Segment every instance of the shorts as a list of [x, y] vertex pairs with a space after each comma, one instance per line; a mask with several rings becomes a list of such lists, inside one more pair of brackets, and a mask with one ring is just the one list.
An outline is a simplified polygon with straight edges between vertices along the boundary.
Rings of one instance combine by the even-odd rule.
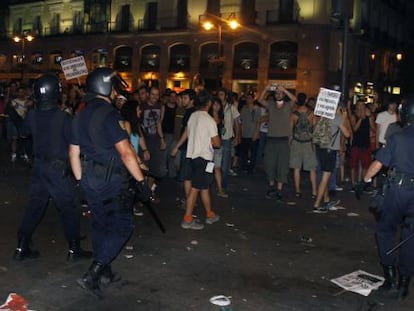
[[297, 169], [301, 169], [303, 165], [303, 170], [306, 171], [316, 170], [317, 164], [315, 150], [315, 148], [312, 142], [300, 142], [293, 140], [291, 144], [289, 163], [290, 168]]
[[212, 162], [204, 159], [199, 157], [199, 158], [192, 159], [190, 160], [191, 172], [191, 176], [192, 188], [198, 189], [201, 190], [209, 189], [210, 184], [213, 182], [213, 173], [210, 173], [206, 172], [207, 163]]
[[368, 148], [352, 147], [349, 162], [349, 166], [354, 169], [358, 167], [359, 163], [360, 162], [363, 169], [368, 169], [371, 163], [371, 150]]
[[191, 171], [192, 173], [191, 166], [191, 159], [189, 158], [184, 158], [181, 162], [180, 166], [179, 175], [179, 179], [180, 181], [191, 180]]
[[317, 154], [321, 170], [321, 171], [326, 172], [333, 172], [336, 167], [337, 157], [337, 150], [325, 149], [317, 147]]
[[6, 121], [6, 125], [7, 139], [9, 142], [18, 138], [19, 134], [18, 133], [17, 127], [15, 126], [14, 122], [9, 119], [9, 120]]
[[221, 146], [219, 149], [214, 149], [214, 154], [213, 159], [215, 169], [216, 168], [221, 168], [223, 155], [223, 150]]

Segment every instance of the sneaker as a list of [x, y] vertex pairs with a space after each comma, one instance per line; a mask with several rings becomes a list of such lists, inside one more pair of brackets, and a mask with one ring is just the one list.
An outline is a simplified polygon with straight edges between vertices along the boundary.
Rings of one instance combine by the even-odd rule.
[[204, 228], [204, 225], [197, 222], [193, 219], [191, 222], [187, 222], [183, 220], [181, 223], [181, 227], [184, 229], [201, 230]]
[[268, 199], [271, 199], [276, 197], [276, 192], [273, 188], [269, 188], [266, 193], [265, 197]]
[[222, 198], [227, 198], [230, 196], [228, 194], [223, 191], [221, 192], [217, 192], [217, 196], [221, 197]]
[[342, 191], [345, 189], [343, 187], [336, 185], [335, 186], [335, 191]]
[[229, 169], [229, 173], [227, 173], [231, 176], [238, 176], [238, 175], [233, 169]]
[[15, 163], [14, 162], [16, 161], [16, 157], [17, 157], [16, 153], [13, 153], [11, 156], [11, 162]]
[[327, 210], [329, 210], [334, 207], [340, 203], [340, 200], [334, 200], [336, 201], [325, 202], [323, 207]]
[[25, 162], [29, 162], [29, 158], [27, 154], [22, 155], [21, 157], [24, 161]]
[[313, 207], [313, 208], [312, 212], [314, 213], [318, 213], [320, 214], [329, 212], [328, 211], [328, 209], [324, 206], [320, 207]]
[[206, 218], [206, 224], [212, 224], [218, 221], [219, 221], [220, 217], [220, 216], [216, 214], [215, 213], [213, 217], [210, 217]]

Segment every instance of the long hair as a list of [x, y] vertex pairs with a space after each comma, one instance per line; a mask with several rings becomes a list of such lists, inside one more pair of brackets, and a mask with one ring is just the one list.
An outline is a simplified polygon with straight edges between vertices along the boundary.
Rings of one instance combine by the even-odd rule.
[[129, 122], [131, 126], [131, 134], [134, 134], [140, 136], [140, 132], [139, 130], [141, 126], [141, 124], [140, 120], [137, 115], [137, 111], [136, 111], [139, 104], [137, 101], [133, 100], [125, 103], [122, 108], [121, 113], [124, 119], [125, 120]]

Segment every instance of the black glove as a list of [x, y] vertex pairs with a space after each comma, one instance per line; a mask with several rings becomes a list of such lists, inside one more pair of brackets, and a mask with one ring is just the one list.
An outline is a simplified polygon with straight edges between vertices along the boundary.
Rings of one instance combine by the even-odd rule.
[[362, 181], [358, 183], [355, 188], [355, 195], [358, 201], [359, 200], [360, 200], [362, 195], [364, 191], [368, 187], [370, 183], [369, 183]]
[[148, 186], [145, 182], [144, 180], [139, 182], [137, 180], [136, 184], [136, 188], [137, 192], [136, 195], [138, 199], [139, 200], [144, 203], [150, 201], [151, 197], [151, 192]]

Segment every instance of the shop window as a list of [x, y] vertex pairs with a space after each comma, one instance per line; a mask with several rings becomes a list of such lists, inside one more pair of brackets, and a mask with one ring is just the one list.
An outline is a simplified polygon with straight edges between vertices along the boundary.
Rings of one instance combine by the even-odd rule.
[[133, 50], [131, 47], [123, 46], [125, 47], [121, 47], [117, 48], [115, 52], [114, 69], [120, 71], [120, 72], [125, 71], [131, 71], [132, 67], [132, 58]]
[[189, 71], [190, 69], [190, 55], [191, 51], [190, 46], [182, 44], [179, 44], [172, 47], [171, 46], [170, 53], [170, 62], [169, 71], [172, 72], [185, 71]]

